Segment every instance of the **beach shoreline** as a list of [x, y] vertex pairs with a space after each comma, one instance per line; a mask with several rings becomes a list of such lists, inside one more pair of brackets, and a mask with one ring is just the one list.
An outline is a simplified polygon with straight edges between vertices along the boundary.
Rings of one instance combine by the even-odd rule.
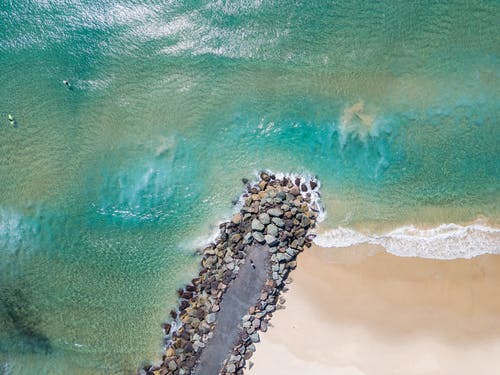
[[341, 249], [328, 249], [314, 245], [298, 256], [298, 267], [290, 274], [293, 280], [287, 293], [285, 307], [274, 314], [271, 329], [263, 334], [254, 356], [245, 373], [252, 375], [275, 374], [371, 374], [493, 374], [500, 366], [500, 301], [494, 297], [500, 292], [500, 255], [483, 255], [470, 259], [440, 260], [396, 256], [385, 252], [381, 246], [365, 245]]

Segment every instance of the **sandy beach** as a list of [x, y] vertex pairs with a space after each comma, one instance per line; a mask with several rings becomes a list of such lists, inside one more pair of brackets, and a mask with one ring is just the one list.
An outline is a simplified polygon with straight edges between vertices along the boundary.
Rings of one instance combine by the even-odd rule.
[[299, 255], [297, 269], [293, 271], [290, 290], [283, 295], [286, 299], [285, 308], [274, 313], [271, 328], [261, 335], [261, 341], [246, 373], [250, 375], [307, 374], [355, 375], [368, 374], [498, 374], [500, 370], [500, 266], [500, 256], [486, 255], [467, 260], [438, 260], [396, 257], [374, 246], [332, 250], [314, 246]]

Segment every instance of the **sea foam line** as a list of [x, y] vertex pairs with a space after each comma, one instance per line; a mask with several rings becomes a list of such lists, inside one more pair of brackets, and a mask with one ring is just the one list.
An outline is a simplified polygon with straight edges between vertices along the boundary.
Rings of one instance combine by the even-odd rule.
[[423, 229], [413, 226], [404, 226], [382, 235], [364, 233], [347, 228], [340, 227], [320, 234], [314, 239], [314, 243], [322, 247], [335, 248], [341, 248], [364, 244], [381, 245], [390, 253], [398, 256], [443, 259], [470, 258], [484, 254], [500, 254], [500, 229], [476, 223], [464, 226], [452, 223], [440, 225], [434, 228]]

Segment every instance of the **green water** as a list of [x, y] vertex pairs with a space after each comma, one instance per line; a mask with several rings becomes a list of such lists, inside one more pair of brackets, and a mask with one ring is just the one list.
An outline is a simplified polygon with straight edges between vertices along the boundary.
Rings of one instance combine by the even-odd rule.
[[[231, 203], [243, 190], [239, 180], [261, 169], [317, 175], [322, 182], [323, 201], [328, 215], [321, 227], [394, 228], [403, 224], [465, 223], [481, 215], [498, 224], [500, 195], [499, 64], [498, 1], [455, 2], [357, 1], [273, 1], [171, 2], [126, 0], [46, 2], [25, 0], [0, 2], [0, 270], [0, 367], [5, 374], [88, 374], [133, 373], [141, 363], [160, 357], [162, 345], [160, 325], [175, 304], [175, 288], [196, 274], [195, 242], [209, 235], [218, 222], [231, 213]], [[19, 126], [15, 129], [7, 119], [10, 112]], [[71, 91], [61, 80], [69, 79]]]

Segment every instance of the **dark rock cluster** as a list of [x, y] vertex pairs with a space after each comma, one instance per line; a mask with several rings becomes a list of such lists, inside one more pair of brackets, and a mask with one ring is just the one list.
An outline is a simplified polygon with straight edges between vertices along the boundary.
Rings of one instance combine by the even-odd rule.
[[198, 276], [182, 289], [177, 291], [180, 299], [178, 311], [171, 311], [172, 322], [164, 325], [167, 342], [167, 348], [160, 365], [146, 366], [140, 372], [148, 374], [163, 375], [167, 374], [178, 375], [190, 374], [196, 364], [204, 347], [208, 345], [216, 327], [217, 314], [225, 292], [238, 272], [239, 268], [246, 259], [246, 248], [255, 243], [264, 244], [270, 252], [269, 277], [258, 301], [249, 301], [248, 314], [242, 317], [240, 334], [232, 352], [228, 354], [220, 373], [225, 374], [242, 374], [246, 363], [255, 351], [255, 343], [259, 342], [259, 331], [265, 332], [273, 313], [285, 300], [279, 295], [286, 287], [288, 275], [296, 266], [296, 257], [306, 247], [310, 247], [313, 236], [307, 232], [316, 225], [319, 209], [313, 198], [319, 196], [317, 180], [312, 179], [307, 181], [299, 177], [286, 177], [278, 178], [270, 173], [262, 172], [258, 183], [251, 185], [247, 183], [247, 190], [242, 196], [241, 209], [227, 222], [221, 224], [219, 234], [216, 240], [202, 251], [201, 269]]

